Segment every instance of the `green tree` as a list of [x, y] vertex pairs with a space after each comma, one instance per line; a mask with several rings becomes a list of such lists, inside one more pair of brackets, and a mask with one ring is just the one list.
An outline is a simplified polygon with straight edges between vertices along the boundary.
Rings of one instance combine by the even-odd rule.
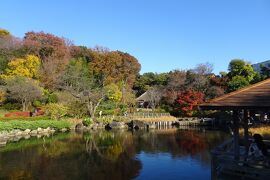
[[231, 92], [244, 87], [249, 85], [249, 83], [247, 79], [245, 77], [241, 76], [234, 76], [228, 83], [228, 91]]
[[235, 76], [241, 76], [245, 78], [249, 83], [253, 81], [253, 80], [256, 75], [256, 73], [252, 67], [251, 64], [243, 60], [239, 59], [233, 59], [229, 64], [229, 69], [228, 67], [229, 72], [228, 75], [231, 79]]
[[95, 117], [95, 113], [100, 104], [104, 98], [103, 87], [96, 83], [92, 76], [90, 75], [89, 70], [86, 65], [87, 65], [87, 63], [84, 59], [80, 59], [78, 60], [73, 60], [69, 65], [59, 84], [60, 88], [67, 91], [71, 94], [78, 100], [80, 101], [80, 103], [86, 107], [88, 112], [92, 119], [96, 118]]

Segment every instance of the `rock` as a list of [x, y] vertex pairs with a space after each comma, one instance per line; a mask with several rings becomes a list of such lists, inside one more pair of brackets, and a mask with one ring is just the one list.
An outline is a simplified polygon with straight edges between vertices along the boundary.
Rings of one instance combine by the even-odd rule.
[[43, 133], [46, 134], [50, 133], [51, 130], [49, 126], [48, 128], [44, 129], [43, 128]]
[[38, 128], [37, 131], [38, 133], [42, 133], [43, 131], [43, 129], [42, 128]]
[[113, 122], [105, 126], [106, 129], [120, 129], [127, 128], [127, 125], [123, 122], [113, 121]]
[[28, 134], [24, 136], [24, 139], [29, 139], [31, 136]]
[[26, 134], [28, 134], [32, 131], [29, 129], [28, 129], [24, 130], [25, 135]]
[[23, 132], [22, 131], [18, 131], [15, 135], [15, 137], [18, 136], [22, 136]]
[[0, 141], [0, 147], [5, 146], [7, 142], [5, 141]]
[[36, 130], [32, 130], [30, 133], [31, 136], [36, 136], [38, 133], [38, 131]]
[[80, 123], [76, 125], [75, 128], [76, 130], [81, 129], [85, 128], [83, 127], [85, 126], [81, 123]]
[[16, 136], [14, 137], [13, 137], [12, 141], [16, 142], [20, 140], [22, 137], [23, 136]]
[[64, 132], [68, 131], [67, 130], [67, 128], [63, 128], [59, 131]]
[[156, 127], [156, 125], [154, 124], [147, 124], [147, 128], [150, 129], [155, 129]]
[[137, 129], [143, 129], [147, 127], [147, 126], [144, 122], [137, 120], [133, 120], [131, 124], [132, 124], [132, 128]]
[[54, 131], [56, 130], [52, 129], [50, 131], [52, 134], [56, 132]]

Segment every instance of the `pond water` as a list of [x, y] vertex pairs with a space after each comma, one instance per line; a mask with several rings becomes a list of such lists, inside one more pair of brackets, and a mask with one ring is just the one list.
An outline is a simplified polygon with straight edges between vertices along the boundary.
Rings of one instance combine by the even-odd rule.
[[34, 138], [26, 140], [21, 140], [15, 143], [10, 143], [0, 149], [0, 179], [39, 179], [46, 180], [55, 179], [59, 180], [74, 179], [93, 179], [98, 180], [107, 179], [111, 180], [134, 179], [156, 179], [198, 179], [202, 180], [211, 178], [211, 163], [210, 150], [227, 139], [229, 135], [220, 131], [210, 131], [202, 129], [190, 130], [163, 129], [165, 130], [141, 131], [104, 131], [77, 133], [64, 133], [44, 138]]

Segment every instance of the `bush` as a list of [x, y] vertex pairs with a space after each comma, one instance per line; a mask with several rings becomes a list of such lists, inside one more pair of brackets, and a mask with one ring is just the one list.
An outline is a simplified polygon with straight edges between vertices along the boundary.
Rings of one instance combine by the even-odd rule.
[[58, 120], [66, 115], [67, 115], [68, 111], [68, 108], [62, 104], [54, 103], [49, 103], [51, 104], [47, 104], [44, 108], [45, 110], [45, 114], [52, 118], [52, 119], [56, 119]]
[[83, 122], [82, 120], [83, 125], [87, 127], [91, 125], [93, 122], [93, 120], [92, 119], [88, 117], [88, 118], [83, 119]]
[[33, 106], [37, 107], [41, 107], [42, 103], [40, 102], [42, 101], [36, 100], [33, 101]]
[[58, 98], [56, 94], [49, 94], [48, 97], [47, 101], [49, 102], [47, 103], [57, 103], [58, 102]]
[[22, 104], [16, 103], [9, 103], [11, 102], [4, 104], [2, 107], [3, 109], [8, 110], [20, 110], [22, 106], [20, 105]]
[[87, 115], [88, 114], [87, 109], [85, 105], [78, 101], [73, 101], [74, 102], [70, 102], [68, 105], [68, 116], [79, 118], [81, 118]]

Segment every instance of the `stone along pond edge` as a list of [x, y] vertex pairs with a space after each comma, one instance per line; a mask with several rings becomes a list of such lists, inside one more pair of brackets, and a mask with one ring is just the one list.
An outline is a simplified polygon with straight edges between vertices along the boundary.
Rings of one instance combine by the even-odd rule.
[[31, 137], [38, 137], [49, 136], [55, 133], [56, 132], [65, 132], [71, 129], [71, 123], [70, 123], [66, 121], [44, 120], [32, 121], [17, 120], [13, 120], [11, 121], [0, 121], [0, 147], [5, 145], [9, 142], [15, 142], [20, 140], [21, 139], [28, 139]]

